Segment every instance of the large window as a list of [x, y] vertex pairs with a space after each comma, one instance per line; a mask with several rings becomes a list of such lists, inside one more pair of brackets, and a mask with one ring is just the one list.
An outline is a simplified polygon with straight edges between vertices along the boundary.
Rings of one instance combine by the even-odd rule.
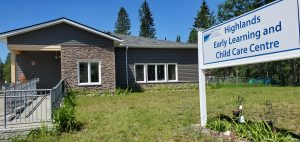
[[175, 63], [169, 63], [171, 64], [165, 63], [151, 63], [147, 64], [135, 64], [135, 76], [136, 82], [143, 83], [149, 82], [150, 83], [160, 82], [177, 81], [177, 64]]
[[136, 79], [137, 82], [145, 82], [145, 66], [143, 65], [135, 65]]
[[79, 85], [100, 85], [101, 83], [101, 67], [100, 62], [78, 62], [78, 77]]
[[168, 64], [168, 80], [171, 81], [177, 81], [177, 65], [175, 64]]
[[165, 75], [166, 71], [164, 70], [166, 70], [165, 65], [157, 65], [157, 81], [165, 81]]
[[148, 76], [147, 81], [154, 81], [156, 80], [155, 77], [156, 79], [155, 74], [156, 71], [155, 70], [155, 65], [147, 65], [147, 78]]

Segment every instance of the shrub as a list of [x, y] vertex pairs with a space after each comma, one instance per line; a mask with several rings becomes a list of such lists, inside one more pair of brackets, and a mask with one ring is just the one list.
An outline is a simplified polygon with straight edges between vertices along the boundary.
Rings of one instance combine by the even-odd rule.
[[248, 139], [252, 141], [267, 141], [286, 142], [290, 142], [297, 141], [288, 134], [281, 133], [277, 132], [274, 132], [272, 128], [265, 122], [249, 122], [249, 121], [245, 123], [238, 123], [234, 121], [230, 121], [230, 122], [225, 119], [215, 118], [208, 120], [207, 127], [213, 130], [221, 132], [224, 132], [228, 130], [233, 130], [239, 137]]
[[247, 138], [253, 141], [275, 141], [286, 142], [290, 142], [295, 141], [290, 135], [274, 132], [270, 126], [265, 122], [254, 122], [256, 123], [246, 122], [248, 123], [244, 124], [235, 123], [234, 126], [235, 129], [237, 134], [241, 137]]
[[118, 87], [116, 90], [115, 94], [116, 96], [127, 95], [131, 93], [132, 91], [133, 90], [128, 88], [124, 89]]
[[76, 92], [71, 90], [69, 90], [68, 92], [67, 90], [67, 95], [64, 97], [62, 106], [56, 110], [54, 112], [53, 116], [55, 129], [59, 132], [67, 132], [78, 129], [78, 123], [76, 120], [75, 114], [75, 110], [76, 102], [75, 103]]
[[52, 130], [47, 127], [44, 125], [42, 125], [42, 127], [38, 129], [34, 130], [31, 131], [27, 136], [27, 141], [42, 141], [40, 140], [45, 141], [57, 141], [57, 137], [56, 139], [57, 134], [55, 130]]
[[207, 127], [211, 129], [216, 131], [223, 132], [230, 130], [231, 130], [232, 126], [232, 124], [231, 123], [224, 120], [222, 120], [219, 118], [212, 118], [214, 119], [209, 119], [207, 123]]
[[13, 142], [27, 142], [40, 141], [47, 142], [58, 141], [58, 135], [54, 129], [50, 129], [43, 124], [42, 125], [40, 128], [32, 130], [33, 131], [30, 131], [28, 135], [26, 136], [28, 137], [18, 136], [16, 137], [11, 140]]

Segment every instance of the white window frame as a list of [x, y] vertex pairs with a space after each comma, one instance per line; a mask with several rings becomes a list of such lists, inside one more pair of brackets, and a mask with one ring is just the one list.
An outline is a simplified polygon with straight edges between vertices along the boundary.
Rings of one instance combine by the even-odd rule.
[[[166, 66], [167, 70], [166, 68], [167, 72], [167, 78], [168, 82], [178, 82], [178, 64], [176, 63], [167, 63], [167, 68]], [[169, 76], [168, 67], [170, 65], [175, 65], [175, 78], [177, 79], [173, 80], [169, 80]]]
[[[146, 71], [146, 67], [147, 65], [143, 63], [138, 63], [134, 64], [134, 70], [135, 82], [140, 83], [144, 83], [148, 82], [146, 81], [147, 79], [146, 75], [147, 77]], [[143, 70], [144, 74], [144, 81], [137, 81], [136, 78], [136, 66], [139, 65], [143, 65], [144, 66]]]
[[[157, 82], [157, 67], [155, 63], [150, 63], [146, 64], [146, 82], [150, 83], [154, 83]], [[148, 78], [148, 67], [149, 65], [153, 65], [155, 67], [154, 72], [155, 70], [155, 80], [153, 81], [149, 81]]]
[[[166, 65], [168, 64], [164, 63], [156, 63], [155, 66], [155, 82], [167, 82], [167, 72]], [[165, 79], [163, 80], [158, 80], [158, 70], [157, 66], [159, 65], [164, 65], [164, 75]]]
[[[81, 86], [90, 86], [95, 85], [99, 85], [103, 84], [101, 82], [102, 79], [101, 78], [101, 62], [99, 61], [78, 61], [77, 64], [77, 69], [78, 81], [78, 85]], [[88, 82], [86, 83], [80, 83], [80, 63], [88, 63]], [[99, 82], [91, 82], [91, 63], [98, 63], [99, 77]]]
[[[135, 63], [134, 66], [134, 72], [135, 82], [138, 83], [161, 83], [174, 82], [178, 82], [178, 64], [176, 63]], [[143, 65], [144, 67], [144, 81], [137, 81], [136, 78], [136, 65]], [[155, 80], [153, 81], [149, 81], [148, 78], [148, 65], [154, 65], [155, 67]], [[175, 70], [176, 80], [169, 80], [168, 71], [168, 65], [175, 65]], [[164, 65], [164, 73], [165, 79], [163, 80], [158, 80], [158, 73], [157, 66], [159, 65]]]

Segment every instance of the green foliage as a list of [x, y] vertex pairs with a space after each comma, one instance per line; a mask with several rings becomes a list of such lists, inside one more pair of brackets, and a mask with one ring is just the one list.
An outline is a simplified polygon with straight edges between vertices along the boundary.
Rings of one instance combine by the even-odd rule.
[[189, 38], [187, 42], [190, 43], [197, 43], [198, 38], [198, 34], [196, 33], [198, 33], [196, 29], [194, 28], [193, 28], [190, 33], [189, 36]]
[[31, 131], [27, 136], [26, 142], [27, 141], [48, 141], [46, 142], [51, 141], [57, 141], [57, 135], [58, 135], [56, 131], [54, 129], [50, 129], [44, 125], [42, 125], [42, 127], [38, 129], [34, 130]]
[[118, 15], [117, 22], [116, 20], [115, 27], [115, 31], [113, 32], [120, 34], [124, 34], [128, 35], [130, 34], [130, 30], [131, 24], [129, 17], [124, 7], [121, 7], [119, 12]]
[[[291, 59], [293, 60], [280, 61], [268, 63], [264, 63], [251, 65], [247, 65], [235, 67], [231, 67], [219, 69], [215, 69], [209, 70], [213, 75], [217, 77], [226, 77], [239, 76], [249, 78], [256, 78], [260, 77], [273, 79], [275, 82], [281, 85], [295, 85], [300, 86], [300, 59]], [[227, 0], [219, 5], [218, 6], [218, 22], [223, 22], [230, 19], [243, 14], [257, 8], [274, 1], [275, 0]]]
[[196, 18], [195, 19], [193, 27], [196, 28], [208, 29], [209, 28], [213, 25], [214, 25], [215, 21], [213, 14], [214, 13], [211, 13], [207, 4], [205, 0], [203, 0], [202, 4]]
[[176, 38], [176, 42], [181, 42], [181, 38], [179, 34]]
[[76, 119], [75, 112], [76, 101], [75, 100], [76, 92], [71, 90], [69, 90], [63, 100], [62, 106], [56, 110], [54, 112], [53, 116], [55, 128], [58, 132], [69, 132], [73, 130], [77, 130], [79, 127], [78, 123]]
[[210, 118], [212, 119], [208, 119], [207, 123], [207, 127], [211, 129], [216, 131], [223, 132], [228, 131], [232, 129], [232, 124], [224, 120], [222, 120], [219, 118]]
[[211, 129], [216, 131], [223, 132], [230, 130], [234, 131], [239, 137], [248, 139], [252, 141], [258, 142], [263, 141], [273, 141], [284, 142], [288, 142], [297, 141], [288, 134], [278, 132], [274, 132], [272, 128], [265, 122], [254, 122], [238, 123], [232, 120], [230, 122], [224, 119], [217, 118], [213, 118], [208, 120], [207, 127]]
[[115, 95], [118, 96], [129, 95], [132, 91], [133, 90], [129, 88], [123, 89], [118, 87], [116, 90]]
[[5, 63], [3, 66], [3, 75], [4, 81], [7, 81], [8, 83], [11, 82], [11, 56], [10, 58], [11, 54], [9, 53], [8, 53]]
[[[105, 141], [109, 142], [128, 141], [216, 141], [215, 137], [208, 140], [189, 126], [199, 123], [199, 93], [197, 90], [188, 89], [177, 91], [147, 91], [115, 97], [102, 97], [98, 95], [88, 97], [82, 96], [76, 98], [76, 119], [85, 124], [85, 129], [74, 133], [60, 133], [59, 137], [59, 141]], [[223, 113], [231, 116], [232, 110], [236, 105], [236, 98], [241, 95], [248, 100], [243, 103], [245, 109], [244, 114], [245, 118], [252, 120], [262, 119], [261, 115], [266, 111], [262, 108], [266, 100], [271, 100], [274, 105], [274, 114], [278, 120], [276, 122], [276, 127], [285, 129], [300, 134], [299, 120], [300, 114], [299, 95], [300, 87], [275, 87], [229, 86], [231, 87], [226, 86], [218, 89], [207, 89], [207, 104], [209, 116], [218, 116]], [[241, 130], [247, 131], [241, 127]], [[236, 131], [232, 130], [233, 134]]]
[[218, 21], [221, 23], [233, 18], [241, 15], [253, 9], [249, 8], [251, 7], [251, 0], [226, 0], [226, 1], [218, 5]]
[[193, 25], [193, 29], [191, 31], [189, 36], [188, 43], [197, 43], [197, 39], [198, 37], [196, 28], [197, 29], [207, 29], [216, 23], [215, 22], [214, 14], [210, 12], [209, 8], [205, 0], [202, 3], [201, 8], [200, 6], [200, 11], [198, 11], [197, 17], [196, 17]]
[[150, 10], [150, 8], [147, 1], [145, 0], [144, 1], [139, 10], [139, 19], [141, 23], [140, 27], [140, 31], [139, 36], [143, 37], [152, 38], [157, 38], [155, 37], [156, 33], [156, 30], [154, 26], [155, 26], [154, 24], [154, 20], [152, 16], [152, 14]]
[[58, 134], [55, 130], [55, 129], [48, 128], [48, 127], [44, 125], [46, 124], [42, 124], [41, 128], [35, 129], [29, 132], [26, 137], [19, 136], [12, 139], [11, 141], [14, 142], [32, 142], [36, 141], [41, 142], [49, 142], [58, 141]]

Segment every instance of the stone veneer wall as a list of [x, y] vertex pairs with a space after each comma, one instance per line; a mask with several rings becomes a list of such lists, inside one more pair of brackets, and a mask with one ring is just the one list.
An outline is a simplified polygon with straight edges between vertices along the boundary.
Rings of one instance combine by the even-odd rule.
[[[71, 87], [79, 88], [84, 89], [88, 89], [100, 91], [109, 91], [114, 92], [116, 87], [115, 74], [115, 51], [114, 47], [108, 47], [102, 48], [104, 47], [88, 46], [71, 46], [63, 45], [61, 51], [61, 72], [62, 78], [66, 78]], [[77, 62], [80, 61], [99, 61], [100, 59], [101, 65], [101, 85], [93, 86], [78, 86], [78, 79]]]

